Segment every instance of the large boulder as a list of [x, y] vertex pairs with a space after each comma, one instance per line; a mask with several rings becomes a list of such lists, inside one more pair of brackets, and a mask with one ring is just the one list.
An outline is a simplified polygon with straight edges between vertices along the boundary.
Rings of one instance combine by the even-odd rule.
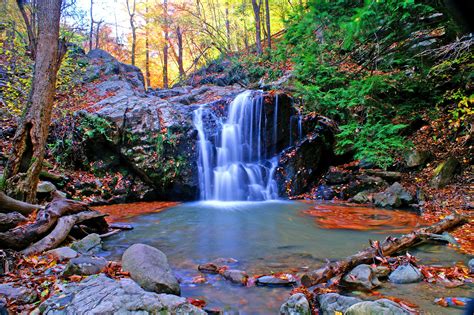
[[298, 293], [291, 295], [285, 303], [281, 305], [280, 310], [280, 314], [283, 315], [310, 315], [311, 311], [309, 303], [305, 295], [301, 293]]
[[122, 257], [122, 266], [123, 270], [130, 272], [130, 276], [134, 280], [143, 288], [148, 291], [153, 291], [159, 293], [180, 294], [180, 286], [169, 265], [166, 255], [156, 248], [143, 244], [134, 244], [125, 251]]
[[349, 307], [344, 314], [347, 315], [390, 315], [411, 314], [397, 303], [387, 299], [381, 299], [374, 301], [366, 301], [355, 304]]
[[78, 283], [69, 283], [65, 285], [60, 292], [50, 297], [39, 306], [39, 311], [43, 314], [128, 314], [132, 313], [141, 314], [206, 314], [204, 311], [188, 303], [185, 298], [167, 294], [160, 294], [145, 291], [136, 283], [132, 279], [124, 278], [117, 281], [109, 278], [102, 274], [94, 277], [89, 277]]
[[453, 157], [449, 157], [447, 160], [438, 165], [434, 171], [434, 175], [431, 181], [431, 185], [436, 188], [442, 188], [449, 184], [458, 170], [459, 170], [460, 164], [458, 160]]
[[421, 281], [423, 278], [421, 271], [417, 268], [410, 264], [405, 264], [407, 265], [401, 265], [396, 268], [389, 276], [389, 280], [394, 283], [399, 284], [412, 283]]
[[316, 296], [319, 303], [319, 311], [324, 315], [332, 315], [336, 312], [344, 313], [349, 307], [362, 301], [361, 299], [354, 297], [345, 296], [335, 293], [329, 293]]
[[396, 182], [383, 192], [378, 193], [373, 196], [375, 205], [380, 207], [393, 208], [397, 208], [405, 206], [409, 206], [413, 200], [413, 196], [409, 192], [404, 189], [402, 185]]

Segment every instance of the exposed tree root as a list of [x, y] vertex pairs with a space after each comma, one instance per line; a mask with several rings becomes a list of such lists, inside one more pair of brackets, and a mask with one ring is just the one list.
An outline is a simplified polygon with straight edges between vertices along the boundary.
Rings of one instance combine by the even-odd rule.
[[13, 212], [18, 212], [26, 216], [32, 213], [37, 210], [41, 209], [41, 206], [28, 203], [17, 200], [10, 197], [5, 194], [4, 192], [0, 191], [0, 212], [4, 213]]
[[326, 282], [334, 277], [343, 275], [359, 264], [368, 263], [373, 262], [374, 258], [381, 255], [386, 256], [390, 256], [396, 253], [407, 249], [425, 240], [425, 235], [430, 234], [439, 234], [453, 229], [468, 222], [470, 216], [466, 214], [454, 214], [447, 217], [441, 221], [431, 226], [419, 229], [411, 233], [395, 238], [390, 236], [378, 247], [374, 246], [366, 249], [344, 259], [329, 264], [319, 269], [306, 273], [301, 279], [302, 284], [306, 287], [313, 286], [320, 283]]
[[55, 248], [58, 246], [66, 239], [74, 225], [83, 222], [83, 221], [98, 218], [103, 218], [105, 214], [102, 214], [96, 211], [85, 211], [75, 214], [64, 216], [59, 218], [55, 227], [47, 236], [41, 239], [35, 243], [31, 245], [22, 251], [23, 254], [28, 255], [45, 251], [51, 249]]

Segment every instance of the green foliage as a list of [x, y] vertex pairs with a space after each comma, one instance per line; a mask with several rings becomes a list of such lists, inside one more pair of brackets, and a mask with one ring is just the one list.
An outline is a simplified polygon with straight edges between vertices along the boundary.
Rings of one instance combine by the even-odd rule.
[[[394, 161], [394, 156], [403, 152], [410, 144], [400, 134], [400, 129], [421, 111], [430, 111], [439, 101], [446, 101], [446, 85], [458, 86], [470, 79], [468, 73], [472, 74], [472, 52], [461, 52], [437, 62], [432, 56], [419, 54], [427, 50], [426, 45], [433, 49], [431, 38], [436, 38], [436, 48], [448, 41], [443, 34], [454, 34], [457, 30], [454, 23], [447, 18], [443, 4], [428, 1], [400, 0], [333, 1], [313, 0], [308, 3], [306, 12], [297, 12], [290, 20], [283, 40], [272, 55], [272, 62], [281, 62], [287, 58], [291, 59], [296, 80], [297, 95], [302, 99], [305, 111], [310, 112], [316, 111], [339, 122], [341, 132], [337, 136], [337, 151], [342, 152], [350, 148], [354, 150], [356, 158], [368, 160], [382, 167], [388, 167]], [[472, 115], [468, 93], [454, 100], [458, 105], [451, 112], [454, 126], [467, 120], [466, 116]], [[256, 77], [271, 76], [268, 67], [257, 68], [258, 62], [251, 60], [249, 73]], [[445, 13], [441, 19], [433, 14], [441, 11]]]

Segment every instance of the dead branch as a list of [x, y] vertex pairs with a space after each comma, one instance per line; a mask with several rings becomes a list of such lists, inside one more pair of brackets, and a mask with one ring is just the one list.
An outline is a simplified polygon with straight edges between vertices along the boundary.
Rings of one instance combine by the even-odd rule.
[[[431, 234], [439, 234], [453, 229], [468, 222], [470, 218], [467, 214], [455, 214], [447, 217], [441, 221], [431, 226], [419, 229], [411, 233], [402, 236], [398, 238], [388, 237], [380, 246], [383, 256], [389, 256], [405, 250], [418, 244], [423, 241], [422, 235]], [[301, 279], [302, 284], [306, 287], [310, 287], [320, 283], [326, 282], [336, 276], [344, 274], [356, 266], [360, 264], [373, 262], [376, 256], [380, 255], [377, 248], [370, 247], [344, 259], [329, 264], [323, 267], [305, 274]]]

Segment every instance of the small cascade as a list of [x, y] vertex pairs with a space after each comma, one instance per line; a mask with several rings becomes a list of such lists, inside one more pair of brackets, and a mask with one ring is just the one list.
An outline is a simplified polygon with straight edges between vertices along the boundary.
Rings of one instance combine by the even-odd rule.
[[[277, 123], [281, 121], [278, 96], [275, 97], [275, 106], [273, 110], [273, 117], [266, 117], [262, 91], [245, 91], [237, 96], [229, 106], [227, 118], [223, 123], [213, 145], [205, 131], [205, 127], [203, 122], [204, 108], [200, 107], [194, 111], [193, 121], [198, 133], [198, 144], [199, 152], [198, 165], [201, 200], [213, 200], [226, 201], [245, 200], [252, 201], [270, 200], [278, 198], [277, 187], [274, 177], [278, 162], [278, 139], [281, 126]], [[273, 120], [272, 129], [267, 133], [267, 126]]]

